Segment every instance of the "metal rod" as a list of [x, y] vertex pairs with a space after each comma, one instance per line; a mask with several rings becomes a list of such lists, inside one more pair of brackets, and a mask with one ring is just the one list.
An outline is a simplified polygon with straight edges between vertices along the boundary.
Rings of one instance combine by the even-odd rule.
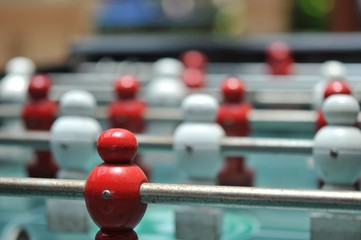
[[[251, 110], [248, 117], [250, 122], [263, 123], [275, 122], [290, 123], [307, 123], [314, 124], [316, 117], [316, 111], [300, 110], [285, 110], [281, 109], [277, 110], [265, 110], [255, 109]], [[182, 114], [180, 110], [175, 108], [156, 108], [148, 108], [144, 113], [144, 119], [148, 121], [160, 121], [181, 122], [183, 119]], [[20, 118], [22, 109], [22, 106], [15, 104], [0, 104], [0, 118], [11, 118], [13, 119]], [[108, 111], [107, 107], [103, 106], [98, 106], [95, 111], [94, 116], [99, 120], [108, 120]]]
[[[316, 111], [300, 110], [264, 110], [254, 109], [249, 112], [248, 117], [252, 131], [255, 132], [259, 131], [262, 132], [273, 131], [271, 132], [291, 131], [294, 133], [300, 132], [301, 133], [313, 133], [315, 128], [315, 123], [317, 116]], [[175, 108], [155, 108], [154, 107], [146, 109], [143, 116], [145, 120], [149, 122], [158, 121], [165, 122], [180, 123], [183, 119], [181, 111]], [[0, 107], [0, 118], [5, 119], [18, 119], [21, 115], [22, 106], [10, 104], [2, 104]], [[98, 106], [94, 113], [94, 117], [103, 122], [108, 122], [108, 109], [104, 106]], [[361, 120], [361, 113], [359, 118]]]
[[[315, 128], [315, 123], [317, 116], [316, 111], [300, 110], [258, 110], [254, 109], [249, 112], [248, 117], [252, 131], [255, 132], [265, 132], [269, 131], [274, 132], [278, 132], [285, 131], [295, 133], [313, 133]], [[183, 120], [181, 111], [179, 109], [171, 108], [148, 108], [144, 113], [144, 119], [149, 122], [170, 122], [178, 124]], [[18, 105], [2, 104], [0, 107], [0, 118], [5, 119], [19, 119], [22, 107]], [[106, 106], [100, 106], [95, 109], [94, 117], [103, 122], [108, 122], [108, 111]]]
[[75, 199], [83, 199], [84, 195], [85, 181], [83, 180], [52, 179], [38, 178], [6, 178], [0, 177], [0, 194], [8, 196], [19, 196], [30, 197], [28, 196], [37, 197], [54, 198]]
[[251, 207], [276, 208], [302, 210], [344, 211], [361, 211], [361, 193], [356, 191], [342, 192], [331, 191], [309, 190], [269, 189], [249, 187], [202, 186], [186, 185], [157, 184], [144, 183], [140, 189], [141, 201], [145, 203], [164, 204], [199, 205], [229, 207]]
[[228, 137], [222, 139], [221, 144], [221, 150], [223, 155], [236, 156], [246, 152], [269, 153], [278, 153], [301, 154], [312, 154], [313, 146], [313, 140], [283, 139], [279, 139], [257, 138], [235, 137]]
[[[278, 153], [301, 154], [312, 154], [313, 142], [312, 140], [284, 139], [254, 138], [236, 137], [226, 137], [221, 140], [221, 151], [223, 155], [230, 156], [238, 156], [248, 152], [267, 153]], [[14, 133], [0, 132], [0, 145], [20, 145], [25, 147], [29, 147], [37, 149], [49, 149], [50, 132], [27, 131], [22, 133]], [[149, 151], [173, 151], [173, 138], [169, 136], [136, 135], [140, 152]], [[94, 138], [94, 143], [97, 141]]]
[[44, 131], [27, 131], [23, 132], [18, 132], [14, 133], [4, 132], [0, 132], [0, 145], [7, 145], [11, 146], [15, 145], [24, 147], [28, 147], [36, 149], [49, 149], [50, 147], [49, 143], [50, 137], [50, 132]]
[[[141, 202], [149, 204], [167, 204], [226, 207], [254, 207], [305, 210], [340, 211], [357, 212], [361, 211], [361, 193], [357, 191], [332, 191], [310, 190], [270, 189], [246, 187], [208, 186], [165, 184], [143, 183], [140, 188], [140, 192]], [[79, 180], [41, 179], [37, 178], [0, 178], [0, 195], [9, 196], [38, 197], [52, 198], [83, 199], [84, 195], [85, 180]]]

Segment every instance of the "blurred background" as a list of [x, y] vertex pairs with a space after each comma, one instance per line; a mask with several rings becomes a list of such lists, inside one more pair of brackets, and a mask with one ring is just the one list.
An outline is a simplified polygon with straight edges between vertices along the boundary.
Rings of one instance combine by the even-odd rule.
[[[61, 65], [68, 61], [76, 43], [81, 45], [82, 41], [90, 36], [128, 36], [135, 33], [145, 33], [139, 37], [149, 34], [153, 36], [178, 34], [186, 36], [197, 35], [230, 37], [240, 39], [252, 36], [259, 36], [273, 34], [290, 34], [308, 32], [356, 32], [360, 30], [360, 3], [356, 0], [224, 0], [89, 0], [0, 0], [0, 65], [1, 69], [10, 58], [21, 55], [32, 58], [39, 67], [44, 67]], [[147, 44], [146, 40], [137, 44], [143, 45]], [[132, 39], [128, 39], [128, 44], [132, 44]]]

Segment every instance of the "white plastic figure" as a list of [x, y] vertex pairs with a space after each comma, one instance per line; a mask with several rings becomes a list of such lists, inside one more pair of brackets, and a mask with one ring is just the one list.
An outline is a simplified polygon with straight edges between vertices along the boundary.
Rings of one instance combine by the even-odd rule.
[[173, 76], [160, 76], [162, 77], [157, 77], [152, 80], [147, 87], [146, 97], [149, 105], [156, 107], [179, 107], [182, 101], [186, 94], [186, 87], [180, 79]]
[[[184, 84], [178, 78], [169, 76], [164, 76], [162, 77], [157, 77], [151, 81], [147, 87], [146, 97], [149, 107], [156, 108], [178, 108], [186, 95], [186, 88]], [[148, 123], [146, 133], [152, 135], [172, 135], [176, 126], [176, 123], [168, 122], [161, 122], [157, 121]]]
[[15, 57], [8, 62], [5, 68], [6, 76], [0, 81], [0, 101], [5, 102], [25, 102], [27, 98], [27, 90], [30, 78], [35, 71], [35, 66], [34, 62], [30, 59], [25, 57]]
[[181, 108], [184, 116], [184, 122], [178, 126], [174, 134], [174, 149], [178, 163], [181, 169], [183, 169], [191, 181], [198, 181], [214, 183], [218, 172], [223, 163], [221, 155], [220, 142], [225, 135], [224, 131], [221, 126], [216, 123], [216, 119], [218, 108], [218, 102], [213, 97], [202, 94], [195, 94], [186, 98], [183, 102]]
[[[94, 166], [100, 162], [95, 143], [98, 136], [102, 130], [100, 125], [92, 116], [95, 108], [96, 102], [94, 98], [90, 93], [80, 90], [73, 90], [64, 94], [60, 100], [60, 116], [54, 123], [51, 129], [51, 133], [50, 146], [54, 157], [60, 168], [57, 178], [72, 179], [86, 179], [89, 172]], [[58, 231], [77, 232], [88, 232], [90, 225], [90, 219], [87, 212], [84, 201], [72, 200], [49, 200], [47, 203], [48, 217], [48, 225], [50, 230]]]
[[[4, 77], [0, 82], [0, 103], [23, 103], [27, 100], [28, 88], [29, 82], [31, 77], [35, 71], [35, 65], [32, 60], [24, 57], [15, 57], [8, 62], [5, 68], [6, 75]], [[31, 158], [32, 151], [26, 148], [22, 148], [15, 146], [6, 147], [0, 146], [0, 152], [1, 156], [4, 156], [0, 161], [8, 161], [12, 163], [17, 162], [22, 162], [26, 159]], [[21, 121], [12, 119], [10, 120], [2, 120], [2, 124], [1, 131], [14, 133], [15, 132], [20, 133], [26, 131]]]
[[153, 75], [154, 77], [163, 76], [171, 76], [180, 77], [184, 69], [184, 66], [182, 62], [176, 59], [172, 58], [164, 58], [157, 60], [153, 65]]
[[319, 130], [314, 139], [314, 148], [313, 153], [317, 172], [320, 177], [325, 183], [324, 189], [351, 190], [355, 190], [353, 185], [360, 175], [361, 169], [361, 131], [355, 125], [360, 108], [358, 102], [354, 97], [347, 95], [333, 95], [326, 100], [323, 106], [323, 112], [328, 125]]
[[332, 61], [327, 61], [323, 63], [320, 70], [321, 78], [322, 78], [320, 82], [316, 84], [313, 90], [314, 105], [313, 108], [315, 109], [319, 109], [322, 105], [322, 103], [324, 99], [324, 90], [327, 82], [331, 80], [346, 80], [347, 74], [347, 70], [345, 66], [342, 62], [331, 60]]
[[181, 82], [180, 76], [184, 68], [182, 63], [176, 59], [168, 58], [164, 58], [155, 62], [153, 66], [154, 77], [149, 83], [146, 89], [146, 99], [150, 107], [157, 107], [178, 108], [181, 102], [186, 95], [186, 87], [182, 81]]
[[[324, 183], [323, 190], [351, 191], [356, 191], [355, 183], [360, 176], [361, 164], [361, 131], [355, 125], [360, 108], [356, 99], [349, 95], [333, 95], [326, 99], [323, 106], [323, 113], [328, 123], [328, 125], [320, 129], [315, 136], [313, 154], [315, 162], [315, 167], [319, 176]], [[311, 239], [315, 240], [332, 239], [343, 240], [354, 239], [358, 239], [361, 233], [360, 225], [361, 219], [358, 215], [349, 214], [315, 213], [311, 215]]]
[[[216, 123], [216, 119], [218, 110], [218, 102], [213, 97], [202, 94], [194, 94], [186, 98], [182, 103], [181, 108], [183, 113], [184, 121], [177, 128], [174, 134], [174, 149], [178, 165], [185, 172], [188, 182], [194, 184], [214, 184], [218, 173], [223, 163], [220, 146], [221, 139], [226, 135], [221, 126]], [[222, 211], [209, 208], [185, 208], [176, 211], [176, 235], [177, 239], [205, 239], [220, 240], [222, 233]], [[195, 231], [202, 233], [201, 235], [195, 234]]]
[[[186, 88], [182, 81], [178, 77], [172, 76], [160, 76], [153, 79], [149, 83], [146, 90], [146, 97], [149, 107], [156, 109], [170, 109], [177, 109], [186, 95]], [[144, 155], [144, 162], [154, 166], [152, 169], [152, 180], [159, 182], [164, 181], [170, 182], [168, 180], [177, 182], [178, 180], [177, 170], [173, 160], [175, 155], [172, 153], [155, 153], [149, 152]], [[149, 135], [165, 135], [167, 136], [172, 135], [177, 125], [178, 124], [170, 121], [151, 121], [147, 123], [145, 132]], [[157, 161], [161, 161], [161, 164], [153, 164]]]

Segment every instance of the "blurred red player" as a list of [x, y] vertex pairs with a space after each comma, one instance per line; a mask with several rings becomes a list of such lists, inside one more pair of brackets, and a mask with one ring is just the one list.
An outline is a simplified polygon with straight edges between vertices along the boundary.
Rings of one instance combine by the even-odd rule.
[[[47, 75], [39, 74], [32, 77], [29, 84], [28, 91], [29, 101], [24, 106], [22, 110], [22, 120], [27, 130], [49, 131], [56, 118], [58, 107], [56, 103], [48, 98], [48, 93], [52, 83], [50, 78]], [[27, 167], [28, 173], [30, 177], [47, 178], [55, 178], [58, 170], [58, 166], [52, 157], [51, 152], [46, 150], [35, 150], [35, 158]]]
[[194, 50], [192, 50], [185, 52], [181, 57], [181, 59], [185, 67], [181, 77], [186, 86], [190, 88], [199, 88], [204, 87], [205, 83], [207, 58], [202, 52]]
[[[241, 80], [235, 77], [231, 77], [224, 80], [221, 85], [221, 90], [223, 94], [223, 101], [219, 109], [217, 121], [224, 129], [228, 137], [229, 136], [249, 136], [250, 128], [248, 120], [248, 114], [252, 108], [250, 104], [244, 100], [245, 86]], [[245, 161], [244, 157], [227, 157], [224, 165], [218, 175], [218, 180], [220, 185], [241, 186], [252, 186], [253, 184], [254, 172], [250, 169], [246, 167], [244, 161]]]
[[266, 56], [266, 60], [270, 73], [270, 74], [277, 75], [289, 75], [293, 73], [294, 60], [290, 49], [286, 43], [277, 41], [270, 44], [267, 49]]
[[185, 68], [183, 72], [181, 77], [185, 85], [189, 88], [201, 88], [205, 86], [205, 75], [204, 71], [199, 69], [193, 68]]
[[186, 51], [186, 52], [182, 54], [181, 59], [186, 69], [187, 68], [194, 68], [198, 69], [205, 70], [205, 69], [207, 62], [207, 57], [202, 52], [194, 50], [189, 50], [191, 51]]
[[[340, 80], [333, 80], [329, 82], [328, 82], [325, 88], [324, 93], [324, 99], [325, 99], [332, 95], [337, 94], [345, 94], [349, 95], [352, 93], [350, 88], [346, 81]], [[327, 124], [322, 112], [322, 109], [318, 109], [317, 113], [316, 128], [316, 132]]]
[[[140, 86], [139, 81], [136, 77], [127, 75], [128, 76], [123, 76], [116, 80], [114, 87], [117, 96], [117, 100], [109, 104], [108, 109], [110, 126], [113, 128], [123, 128], [128, 130], [134, 133], [142, 133], [145, 128], [145, 121], [143, 117], [147, 106], [145, 102], [136, 98], [136, 96]], [[150, 170], [145, 164], [141, 163], [141, 158], [139, 154], [135, 157], [134, 162], [140, 166], [149, 178]]]

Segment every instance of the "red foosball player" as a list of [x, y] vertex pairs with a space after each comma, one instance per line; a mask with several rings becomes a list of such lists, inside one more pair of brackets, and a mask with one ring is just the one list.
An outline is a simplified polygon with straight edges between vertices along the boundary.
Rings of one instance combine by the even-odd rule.
[[[223, 96], [223, 101], [220, 106], [218, 114], [217, 121], [224, 129], [228, 137], [229, 136], [249, 136], [250, 128], [248, 120], [248, 114], [252, 108], [250, 104], [244, 100], [245, 86], [241, 80], [235, 77], [231, 77], [226, 79], [222, 82], [221, 89]], [[234, 157], [230, 156], [226, 157], [226, 161], [223, 167], [218, 174], [218, 180], [220, 185], [241, 186], [253, 186], [254, 171], [246, 167], [244, 161], [245, 161], [244, 157]]]
[[181, 59], [183, 63], [185, 68], [181, 76], [183, 81], [187, 87], [192, 88], [201, 88], [205, 86], [206, 76], [206, 68], [207, 58], [202, 52], [194, 50], [192, 50], [184, 53], [181, 57]]
[[[29, 101], [24, 106], [22, 110], [22, 120], [27, 130], [49, 131], [56, 118], [58, 107], [56, 103], [48, 98], [48, 93], [51, 86], [51, 79], [46, 75], [40, 74], [32, 77], [30, 81], [28, 89]], [[58, 170], [58, 167], [52, 156], [50, 151], [46, 150], [35, 150], [35, 159], [28, 164], [27, 170], [30, 177], [45, 178], [55, 178]]]
[[290, 49], [286, 43], [277, 41], [270, 44], [267, 49], [266, 56], [266, 60], [269, 70], [270, 74], [277, 75], [289, 75], [293, 73], [294, 61], [291, 50]]
[[[140, 86], [139, 81], [136, 77], [132, 76], [123, 76], [116, 81], [114, 86], [117, 97], [117, 100], [109, 104], [108, 113], [109, 111], [109, 123], [112, 128], [123, 128], [128, 130], [134, 133], [142, 133], [145, 129], [146, 124], [143, 117], [147, 106], [145, 102], [136, 98]], [[149, 167], [144, 164], [141, 160], [141, 156], [138, 154], [135, 158], [134, 162], [139, 165], [149, 178], [150, 171]]]
[[100, 227], [100, 231], [96, 235], [95, 240], [134, 240], [138, 239], [137, 235], [132, 229], [139, 223], [145, 212], [148, 205], [141, 203], [139, 190], [142, 183], [147, 182], [147, 178], [139, 167], [132, 162], [137, 150], [137, 141], [134, 135], [130, 132], [124, 129], [109, 129], [101, 134], [97, 142], [98, 153], [104, 162], [93, 169], [88, 177], [85, 188], [85, 200], [88, 211], [95, 223]]

